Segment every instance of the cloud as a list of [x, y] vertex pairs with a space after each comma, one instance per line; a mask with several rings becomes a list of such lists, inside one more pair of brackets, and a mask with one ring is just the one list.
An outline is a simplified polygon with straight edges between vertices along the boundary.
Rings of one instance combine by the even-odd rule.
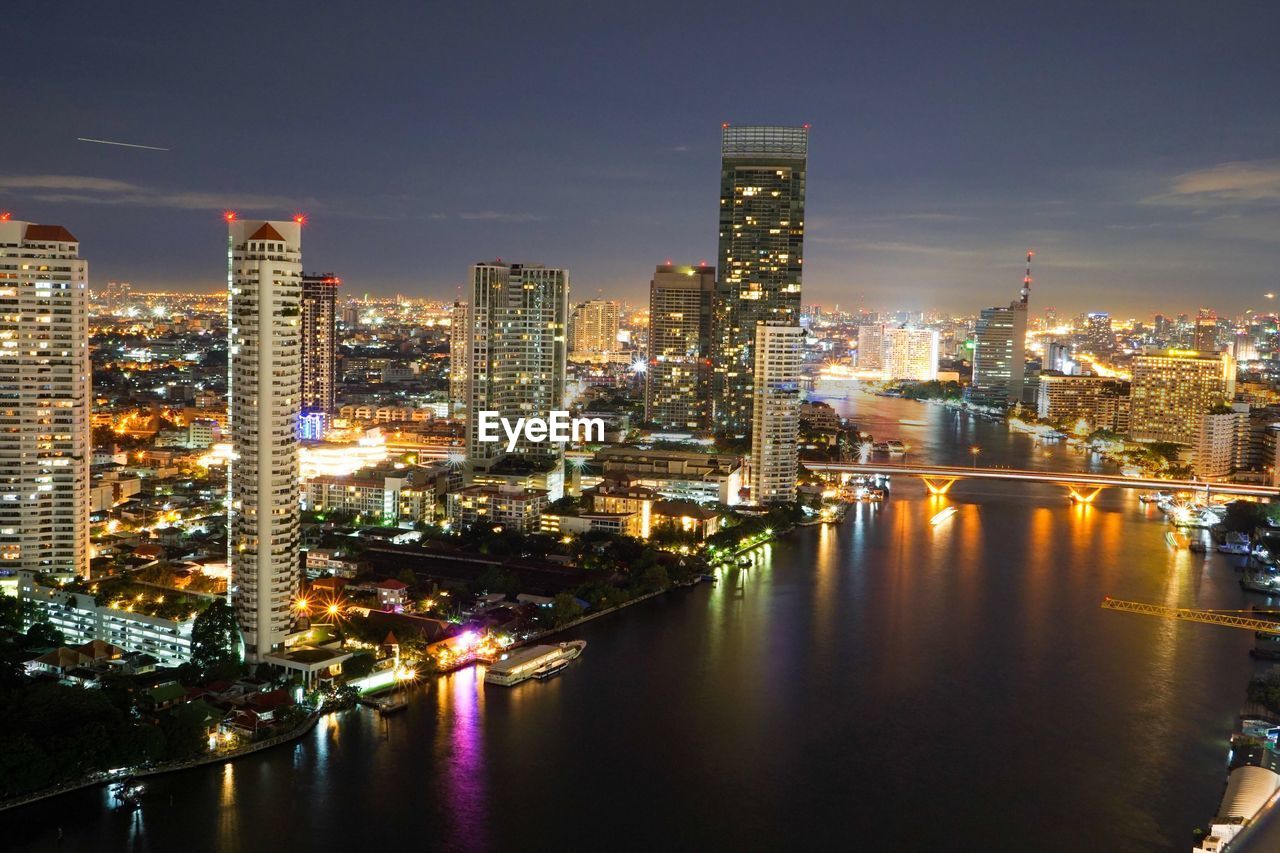
[[480, 211], [478, 212], [461, 212], [456, 214], [458, 219], [466, 221], [513, 222], [526, 222], [543, 221], [545, 217], [536, 214], [520, 212], [515, 213], [492, 211]]
[[114, 192], [133, 192], [139, 190], [136, 186], [126, 182], [95, 177], [67, 175], [0, 175], [0, 189], [28, 189], [81, 191], [109, 193]]
[[808, 237], [806, 242], [833, 245], [844, 245], [863, 252], [904, 254], [956, 258], [980, 256], [981, 252], [971, 249], [950, 247], [936, 244], [893, 241], [862, 240], [848, 237], [819, 237]]
[[1175, 176], [1171, 187], [1165, 192], [1142, 200], [1144, 204], [1209, 206], [1218, 205], [1235, 205], [1262, 202], [1280, 202], [1280, 161], [1233, 161]]
[[170, 192], [117, 180], [85, 176], [47, 175], [0, 175], [0, 190], [31, 191], [26, 194], [32, 199], [52, 203], [117, 205], [194, 210], [237, 208], [260, 209], [291, 209], [301, 206], [314, 211], [322, 206], [315, 200], [266, 195], [199, 192]]

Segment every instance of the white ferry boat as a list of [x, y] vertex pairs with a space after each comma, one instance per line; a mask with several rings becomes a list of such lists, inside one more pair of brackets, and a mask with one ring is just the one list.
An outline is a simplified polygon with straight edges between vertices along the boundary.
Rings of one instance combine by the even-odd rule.
[[579, 656], [586, 647], [586, 642], [579, 640], [552, 645], [541, 645], [518, 649], [507, 654], [489, 666], [486, 673], [485, 682], [505, 686], [512, 686], [535, 676], [539, 671], [548, 672], [551, 665], [572, 660]]

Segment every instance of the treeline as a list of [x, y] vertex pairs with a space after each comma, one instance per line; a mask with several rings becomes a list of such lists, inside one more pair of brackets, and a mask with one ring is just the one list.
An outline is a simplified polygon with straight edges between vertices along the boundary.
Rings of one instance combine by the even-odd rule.
[[133, 718], [129, 696], [124, 690], [92, 690], [44, 680], [0, 691], [0, 702], [10, 723], [0, 731], [0, 798], [8, 798], [75, 781], [95, 772], [194, 757], [204, 751], [204, 722], [189, 711], [164, 712], [149, 720]]
[[916, 400], [961, 400], [963, 395], [963, 386], [958, 382], [950, 380], [946, 381], [931, 380], [919, 382], [905, 382], [898, 385], [897, 390], [906, 398]]

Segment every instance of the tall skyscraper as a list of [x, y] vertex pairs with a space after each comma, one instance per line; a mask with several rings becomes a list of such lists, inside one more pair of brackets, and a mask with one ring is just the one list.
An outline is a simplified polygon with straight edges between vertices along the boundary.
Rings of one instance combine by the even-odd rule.
[[711, 339], [712, 305], [715, 287], [715, 268], [708, 266], [683, 266], [661, 265], [656, 268], [650, 287], [649, 353], [646, 380], [645, 419], [666, 429], [706, 430], [711, 428]]
[[1104, 356], [1114, 352], [1116, 343], [1110, 316], [1107, 312], [1090, 312], [1086, 317], [1084, 333], [1087, 347], [1092, 354]]
[[88, 301], [87, 262], [79, 256], [79, 242], [65, 227], [4, 219], [0, 224], [0, 377], [0, 561], [3, 567], [89, 577], [89, 542], [90, 374], [87, 319]]
[[331, 273], [304, 275], [302, 279], [301, 315], [302, 377], [301, 405], [304, 412], [319, 412], [331, 417], [336, 410], [336, 387], [337, 323], [336, 295], [340, 279]]
[[731, 435], [745, 435], [751, 426], [756, 326], [765, 322], [798, 325], [800, 309], [808, 137], [808, 127], [734, 126], [722, 127], [722, 157], [719, 226], [718, 278], [714, 311], [713, 401], [715, 429]]
[[302, 388], [301, 315], [302, 271], [299, 222], [280, 221], [239, 221], [229, 214], [228, 261], [229, 397], [232, 457], [229, 469], [228, 540], [229, 592], [245, 642], [247, 658], [255, 662], [282, 646], [291, 624], [291, 608], [300, 583], [298, 421]]
[[1192, 349], [1204, 352], [1213, 352], [1220, 349], [1218, 341], [1218, 318], [1213, 311], [1206, 309], [1201, 309], [1198, 314], [1193, 332]]
[[470, 373], [470, 360], [468, 356], [468, 344], [470, 336], [470, 315], [468, 302], [456, 300], [451, 311], [449, 388], [450, 406], [450, 417], [464, 417], [467, 410], [469, 397], [468, 384]]
[[857, 366], [859, 370], [880, 370], [884, 369], [885, 328], [882, 323], [859, 325], [858, 331]]
[[503, 418], [548, 417], [551, 411], [564, 409], [566, 370], [566, 327], [568, 311], [569, 277], [567, 270], [499, 262], [473, 265], [469, 334], [466, 347], [469, 358], [467, 425], [467, 460], [473, 471], [490, 469], [509, 455], [522, 457], [529, 462], [550, 467], [562, 464], [564, 446], [549, 442], [528, 442], [522, 437], [512, 453], [506, 452], [506, 442], [480, 442], [479, 437], [479, 412], [493, 411]]
[[1031, 280], [1030, 267], [1033, 253], [1028, 251], [1026, 259], [1027, 267], [1019, 297], [1006, 308], [996, 307], [981, 310], [974, 337], [975, 343], [972, 365], [972, 380], [967, 395], [970, 401], [978, 405], [1000, 408], [1022, 404], [1026, 376], [1025, 347]]
[[762, 324], [756, 327], [753, 403], [751, 493], [753, 503], [762, 504], [795, 501], [798, 466], [798, 446], [801, 369], [803, 359], [805, 330], [798, 326]]
[[886, 330], [884, 371], [890, 380], [932, 381], [936, 379], [939, 351], [939, 332], [929, 329], [914, 329], [902, 327]]
[[620, 349], [618, 340], [620, 305], [615, 301], [596, 299], [581, 303], [573, 309], [569, 324], [569, 353], [584, 357], [597, 356], [607, 352], [615, 352]]
[[1013, 405], [1021, 401], [1025, 376], [1025, 337], [1027, 313], [1024, 306], [1014, 301], [1009, 307], [994, 307], [981, 310], [975, 334], [975, 346], [973, 356], [973, 380], [968, 392], [969, 400], [978, 405], [1000, 408]]
[[1235, 392], [1236, 370], [1234, 361], [1228, 353], [1148, 349], [1134, 356], [1132, 367], [1131, 406], [1131, 435], [1137, 440], [1191, 444], [1196, 440], [1202, 417], [1212, 406], [1232, 401]]

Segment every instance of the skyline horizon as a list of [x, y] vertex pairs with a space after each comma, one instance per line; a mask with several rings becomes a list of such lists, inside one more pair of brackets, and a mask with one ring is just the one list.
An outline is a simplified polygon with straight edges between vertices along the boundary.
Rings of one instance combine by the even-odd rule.
[[[0, 179], [0, 207], [25, 220], [62, 223], [83, 239], [97, 279], [203, 289], [222, 282], [219, 241], [204, 231], [226, 207], [247, 215], [308, 213], [310, 255], [362, 290], [452, 298], [471, 263], [494, 254], [565, 266], [585, 293], [603, 291], [639, 300], [658, 260], [716, 258], [720, 125], [811, 125], [803, 287], [808, 301], [969, 312], [1016, 297], [1026, 247], [1036, 248], [1037, 298], [1064, 311], [1143, 312], [1154, 294], [1171, 306], [1198, 307], [1210, 291], [1224, 314], [1255, 308], [1280, 282], [1280, 117], [1273, 108], [1280, 63], [1267, 38], [1280, 22], [1274, 6], [1231, 15], [1193, 5], [1156, 16], [1113, 3], [1058, 9], [943, 6], [929, 10], [817, 4], [803, 16], [775, 10], [742, 17], [660, 0], [644, 16], [609, 6], [582, 17], [572, 7], [431, 9], [401, 2], [355, 24], [344, 9], [192, 8], [182, 15], [183, 47], [173, 37], [177, 19], [130, 6], [15, 10], [14, 27], [57, 30], [66, 55], [51, 64], [37, 43], [16, 43], [11, 101], [24, 123], [9, 139]], [[742, 59], [766, 29], [778, 45], [805, 45], [780, 64], [743, 62], [726, 78], [725, 57]], [[538, 48], [497, 52], [477, 64], [472, 46], [499, 40]], [[341, 49], [314, 54], [339, 31]]]

